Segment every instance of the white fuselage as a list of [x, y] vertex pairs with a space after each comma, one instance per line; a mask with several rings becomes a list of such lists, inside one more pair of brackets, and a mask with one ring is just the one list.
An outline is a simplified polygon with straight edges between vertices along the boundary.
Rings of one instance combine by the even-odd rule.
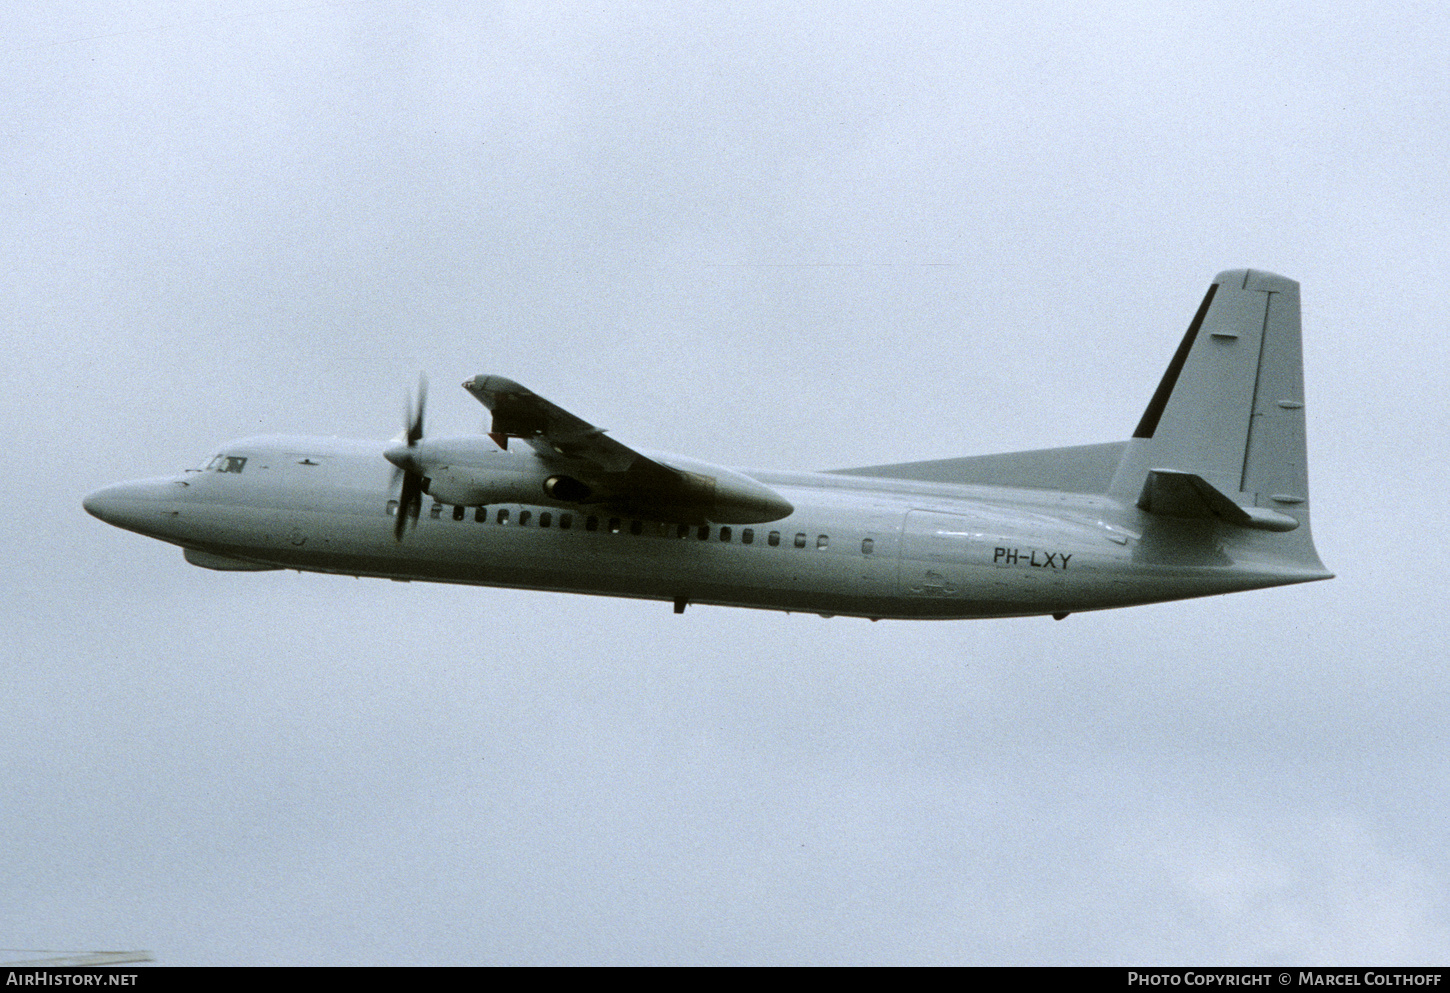
[[783, 519], [755, 525], [681, 524], [619, 518], [589, 506], [536, 501], [461, 508], [425, 499], [420, 518], [400, 543], [394, 537], [397, 486], [381, 442], [278, 436], [235, 443], [222, 450], [241, 471], [190, 471], [180, 476], [107, 487], [86, 497], [86, 509], [107, 522], [182, 546], [195, 564], [224, 569], [286, 568], [337, 574], [572, 592], [696, 603], [883, 618], [959, 618], [1069, 613], [1308, 581], [1324, 574], [1289, 568], [1273, 554], [1272, 537], [1204, 521], [1150, 522], [1140, 510], [1103, 495], [1003, 487], [963, 486], [822, 473], [745, 472], [789, 500], [794, 510]]

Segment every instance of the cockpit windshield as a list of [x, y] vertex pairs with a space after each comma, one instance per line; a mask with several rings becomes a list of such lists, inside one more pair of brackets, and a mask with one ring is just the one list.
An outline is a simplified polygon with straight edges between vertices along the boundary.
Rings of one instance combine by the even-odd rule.
[[222, 473], [241, 473], [247, 461], [246, 457], [240, 457], [218, 454], [206, 465], [206, 470]]

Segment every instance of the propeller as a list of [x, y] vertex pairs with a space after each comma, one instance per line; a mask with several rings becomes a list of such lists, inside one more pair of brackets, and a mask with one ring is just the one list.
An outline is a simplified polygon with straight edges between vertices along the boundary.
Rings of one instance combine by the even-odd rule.
[[409, 523], [415, 525], [420, 514], [423, 492], [423, 477], [415, 457], [417, 444], [423, 439], [427, 388], [426, 376], [420, 376], [417, 399], [405, 413], [405, 428], [404, 443], [390, 448], [384, 456], [395, 465], [394, 478], [403, 475], [394, 529], [395, 540], [401, 542]]

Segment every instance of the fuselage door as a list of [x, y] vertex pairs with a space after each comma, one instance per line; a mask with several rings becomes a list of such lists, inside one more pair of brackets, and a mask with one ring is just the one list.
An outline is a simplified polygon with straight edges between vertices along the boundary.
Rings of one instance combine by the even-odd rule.
[[905, 596], [935, 598], [959, 598], [965, 595], [967, 583], [967, 562], [973, 536], [970, 519], [962, 515], [916, 510], [908, 513], [902, 536], [899, 566], [900, 589]]

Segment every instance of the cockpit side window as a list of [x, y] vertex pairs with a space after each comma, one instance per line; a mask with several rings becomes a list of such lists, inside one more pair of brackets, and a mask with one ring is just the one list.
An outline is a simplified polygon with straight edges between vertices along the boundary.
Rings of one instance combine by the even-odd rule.
[[228, 456], [220, 453], [206, 466], [207, 470], [222, 473], [241, 473], [247, 461], [245, 457]]

